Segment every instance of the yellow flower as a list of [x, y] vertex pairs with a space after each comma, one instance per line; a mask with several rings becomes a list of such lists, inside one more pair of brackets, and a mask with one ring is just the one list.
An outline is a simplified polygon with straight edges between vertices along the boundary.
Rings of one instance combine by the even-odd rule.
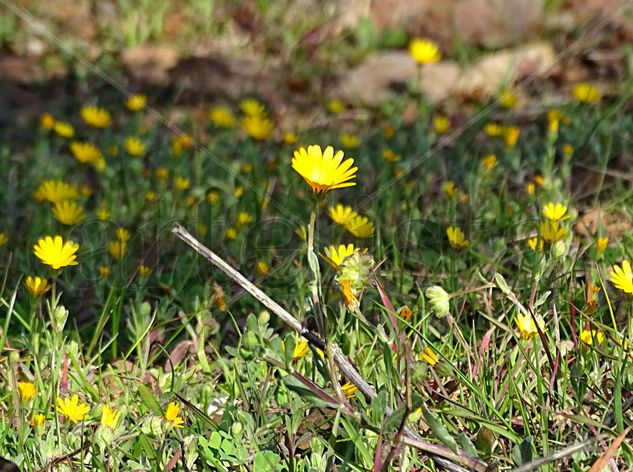
[[424, 351], [420, 354], [420, 358], [427, 363], [433, 367], [434, 366], [439, 363], [439, 358], [431, 348], [427, 346]]
[[504, 131], [504, 127], [496, 123], [487, 123], [484, 128], [485, 133], [489, 136], [492, 137], [498, 137], [503, 135]]
[[124, 146], [128, 154], [132, 156], [136, 156], [136, 157], [144, 155], [146, 151], [146, 147], [144, 143], [137, 137], [130, 136], [126, 138], [124, 142]]
[[236, 198], [240, 198], [244, 193], [244, 188], [240, 186], [239, 186], [237, 187], [236, 187], [233, 193], [233, 194]]
[[115, 234], [116, 238], [121, 241], [123, 242], [127, 242], [131, 239], [131, 235], [129, 231], [125, 228], [124, 227], [120, 227], [116, 229]]
[[287, 144], [295, 144], [299, 141], [299, 137], [296, 133], [290, 132], [286, 132], [283, 137], [283, 141]]
[[446, 232], [450, 245], [457, 250], [461, 250], [466, 248], [470, 246], [470, 241], [465, 238], [465, 234], [460, 228], [451, 226], [447, 228]]
[[510, 149], [514, 148], [515, 146], [521, 131], [519, 127], [509, 126], [504, 129], [504, 138], [506, 146]]
[[90, 197], [93, 193], [94, 191], [89, 185], [85, 184], [81, 186], [80, 192], [81, 190], [81, 195], [85, 197]]
[[267, 275], [270, 269], [269, 265], [264, 261], [258, 261], [256, 265], [256, 269], [257, 273], [261, 276]]
[[349, 149], [356, 149], [360, 143], [360, 139], [357, 135], [348, 133], [342, 133], [339, 135], [339, 139], [343, 147]]
[[271, 137], [274, 129], [272, 121], [265, 116], [255, 115], [250, 115], [243, 118], [241, 122], [242, 127], [249, 136], [256, 140], [262, 141]]
[[544, 243], [543, 239], [538, 240], [540, 239], [537, 237], [533, 237], [528, 239], [528, 244], [530, 248], [534, 251], [537, 251], [537, 247], [539, 252], [543, 252]]
[[572, 91], [573, 96], [578, 102], [590, 104], [597, 104], [601, 98], [601, 94], [599, 90], [594, 85], [587, 83], [580, 83], [575, 85]]
[[539, 186], [542, 187], [544, 183], [544, 178], [540, 175], [536, 175], [534, 178], [534, 183]]
[[333, 147], [328, 145], [323, 152], [319, 145], [312, 145], [307, 148], [302, 147], [294, 152], [294, 156], [292, 160], [292, 166], [294, 170], [302, 176], [311, 188], [314, 193], [325, 193], [332, 189], [348, 187], [356, 185], [356, 183], [352, 181], [356, 176], [357, 167], [352, 167], [354, 160], [350, 158], [343, 162], [344, 152], [339, 150], [335, 154]]
[[604, 252], [606, 249], [608, 245], [609, 239], [608, 237], [601, 237], [597, 239], [596, 244], [596, 250], [599, 254]]
[[241, 168], [242, 172], [247, 173], [251, 173], [253, 170], [253, 164], [247, 162], [247, 163], [242, 164]]
[[110, 275], [110, 271], [109, 267], [105, 266], [100, 266], [98, 270], [101, 277], [104, 278]]
[[[522, 339], [527, 340], [531, 339], [534, 335], [538, 333], [537, 325], [534, 321], [534, 318], [530, 315], [525, 315], [518, 313], [515, 318], [515, 322], [522, 338]], [[538, 323], [538, 327], [542, 330], [544, 329], [544, 321], [539, 317], [535, 317]]]
[[518, 96], [510, 90], [504, 89], [498, 98], [498, 100], [502, 107], [509, 109], [511, 109], [515, 107], [518, 101]]
[[535, 185], [533, 182], [529, 182], [526, 186], [526, 191], [528, 195], [532, 195], [535, 193], [536, 187], [535, 189]]
[[0, 232], [0, 246], [1, 246], [5, 245], [8, 241], [8, 237], [7, 237], [6, 233], [2, 232]]
[[443, 190], [446, 195], [450, 198], [451, 198], [456, 195], [457, 191], [457, 189], [454, 182], [450, 180], [443, 185]]
[[145, 199], [149, 202], [154, 202], [158, 199], [158, 195], [154, 191], [150, 190], [148, 190], [145, 195]]
[[69, 266], [79, 264], [76, 260], [76, 253], [80, 246], [72, 241], [64, 242], [61, 236], [58, 235], [53, 237], [47, 236], [39, 239], [37, 243], [33, 247], [35, 256], [43, 263], [55, 270]]
[[174, 184], [177, 189], [182, 191], [187, 190], [190, 186], [190, 180], [186, 178], [180, 176], [176, 176], [174, 180]]
[[385, 125], [383, 130], [383, 134], [385, 138], [385, 139], [389, 140], [394, 136], [396, 131], [394, 127], [389, 125]]
[[144, 278], [148, 277], [151, 275], [152, 269], [149, 267], [145, 265], [141, 265], [139, 268], [139, 275]]
[[201, 223], [200, 222], [197, 226], [198, 233], [202, 236], [206, 236], [206, 235], [208, 232], [208, 228], [205, 224]]
[[103, 154], [97, 147], [92, 144], [87, 142], [83, 142], [73, 141], [70, 145], [71, 152], [77, 161], [84, 164], [92, 164], [97, 162], [103, 159]]
[[560, 203], [549, 202], [545, 206], [543, 210], [543, 215], [549, 220], [555, 222], [569, 218], [569, 216], [565, 216], [567, 212], [567, 208], [564, 204]]
[[180, 157], [184, 149], [188, 149], [193, 147], [195, 143], [192, 137], [184, 133], [177, 136], [172, 139], [171, 148], [172, 146], [172, 152], [175, 157]]
[[117, 145], [110, 145], [107, 149], [108, 154], [113, 157], [117, 157], [119, 154], [119, 146]]
[[496, 167], [498, 163], [496, 156], [494, 154], [490, 154], [486, 156], [485, 156], [482, 162], [482, 166], [483, 165], [485, 169], [490, 170]]
[[57, 411], [75, 424], [84, 419], [87, 415], [90, 409], [88, 405], [84, 403], [80, 403], [77, 394], [75, 394], [70, 398], [67, 397], [63, 399], [57, 396]]
[[169, 177], [169, 169], [161, 166], [161, 167], [156, 168], [155, 173], [155, 175], [159, 180], [164, 181]]
[[147, 104], [147, 97], [142, 94], [135, 94], [128, 97], [125, 102], [125, 106], [130, 110], [135, 112], [143, 110]]
[[73, 201], [64, 201], [56, 203], [52, 211], [55, 218], [61, 223], [65, 225], [74, 225], [80, 223], [86, 218], [82, 208]]
[[25, 281], [25, 286], [30, 294], [34, 297], [39, 297], [48, 291], [51, 287], [46, 279], [38, 277], [28, 276]]
[[336, 115], [342, 113], [345, 109], [345, 105], [341, 100], [337, 99], [330, 99], [326, 104], [327, 109], [332, 113]]
[[237, 237], [237, 231], [235, 228], [231, 227], [228, 227], [225, 233], [226, 238], [230, 240], [235, 240]]
[[212, 205], [216, 203], [220, 200], [220, 196], [219, 192], [215, 191], [212, 191], [208, 193], [207, 197], [207, 201]]
[[353, 210], [351, 206], [347, 206], [339, 203], [333, 207], [329, 207], [329, 214], [331, 219], [336, 223], [341, 225], [345, 225], [349, 220], [358, 214]]
[[323, 256], [326, 260], [329, 263], [336, 269], [338, 268], [346, 257], [351, 256], [355, 252], [355, 248], [353, 244], [346, 245], [342, 244], [337, 247], [332, 245], [324, 248], [325, 255]]
[[41, 413], [36, 413], [30, 423], [31, 427], [42, 427], [46, 419], [45, 415]]
[[116, 240], [108, 242], [107, 247], [108, 251], [112, 257], [116, 260], [121, 260], [125, 256], [127, 249], [127, 243], [123, 241], [119, 240]]
[[103, 405], [100, 421], [101, 428], [108, 428], [111, 430], [115, 430], [120, 416], [120, 412], [114, 408], [110, 408], [108, 405]]
[[101, 204], [95, 213], [98, 219], [102, 220], [103, 221], [108, 221], [111, 217], [111, 213], [108, 208], [105, 204]]
[[433, 119], [433, 123], [434, 129], [437, 134], [445, 134], [450, 130], [451, 126], [451, 122], [446, 116], [442, 115], [435, 115]]
[[29, 401], [35, 397], [37, 390], [34, 384], [30, 382], [18, 382], [18, 389], [20, 393], [21, 398], [27, 401]]
[[354, 397], [357, 391], [357, 387], [349, 381], [347, 381], [341, 388], [342, 391], [346, 398], [350, 398]]
[[441, 54], [438, 45], [431, 40], [416, 38], [409, 43], [409, 53], [417, 63], [422, 64], [437, 63], [441, 58]]
[[254, 219], [252, 215], [246, 212], [240, 212], [238, 215], [238, 225], [245, 225], [250, 224], [253, 220]]
[[350, 280], [343, 280], [341, 283], [341, 289], [344, 303], [346, 307], [353, 311], [357, 310], [360, 303], [357, 297], [352, 288]]
[[367, 217], [356, 214], [356, 215], [349, 219], [344, 225], [347, 231], [356, 237], [361, 238], [366, 238], [371, 237], [374, 233], [374, 225]]
[[387, 149], [383, 151], [383, 158], [388, 162], [392, 163], [397, 162], [401, 160], [401, 156], [390, 149]]
[[611, 276], [610, 280], [614, 285], [618, 289], [624, 292], [624, 293], [633, 294], [633, 272], [630, 265], [629, 261], [625, 259], [622, 262], [621, 266], [615, 265], [613, 266], [613, 270], [609, 272]]
[[[296, 361], [306, 356], [310, 351], [309, 346], [307, 340], [302, 338], [296, 340], [294, 349], [293, 354], [293, 361]], [[285, 344], [282, 340], [282, 349], [285, 353]]]
[[74, 136], [74, 128], [69, 123], [58, 121], [56, 121], [53, 129], [56, 134], [61, 137], [66, 138], [70, 138]]
[[245, 115], [247, 116], [256, 117], [254, 116], [262, 117], [266, 115], [266, 111], [264, 105], [256, 99], [245, 99], [240, 102], [240, 108]]
[[563, 147], [563, 153], [565, 156], [570, 157], [574, 152], [574, 146], [570, 144], [565, 144]]
[[83, 106], [80, 113], [84, 121], [90, 126], [97, 128], [105, 128], [111, 126], [111, 118], [110, 113], [106, 110], [102, 108], [95, 106]]
[[584, 329], [579, 336], [582, 343], [586, 346], [592, 346], [595, 341], [599, 346], [604, 340], [604, 336], [602, 332], [596, 330], [592, 330]]
[[40, 125], [42, 129], [49, 131], [53, 129], [55, 125], [55, 118], [49, 113], [44, 113], [40, 115]]
[[543, 240], [549, 243], [553, 243], [564, 240], [567, 236], [567, 232], [565, 228], [560, 226], [559, 222], [546, 221], [541, 223], [540, 228], [541, 232], [541, 236]]
[[165, 413], [165, 418], [168, 422], [172, 423], [174, 427], [178, 428], [182, 428], [184, 424], [184, 420], [178, 415], [181, 408], [174, 402], [168, 403], [167, 409]]
[[211, 109], [209, 115], [209, 119], [217, 126], [225, 128], [233, 128], [235, 125], [235, 118], [233, 114], [229, 108], [222, 106], [216, 106]]

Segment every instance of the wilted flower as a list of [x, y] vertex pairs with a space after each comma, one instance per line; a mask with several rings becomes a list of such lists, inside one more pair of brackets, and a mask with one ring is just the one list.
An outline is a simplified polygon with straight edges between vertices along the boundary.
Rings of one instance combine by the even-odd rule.
[[33, 247], [35, 256], [41, 260], [45, 264], [50, 266], [55, 270], [72, 265], [77, 265], [76, 257], [76, 253], [80, 246], [72, 241], [64, 241], [60, 235], [52, 237], [48, 236], [39, 239], [37, 243]]
[[90, 409], [88, 405], [84, 403], [80, 403], [77, 394], [73, 394], [71, 398], [67, 397], [63, 399], [57, 396], [57, 411], [75, 424], [84, 419], [87, 415]]
[[354, 160], [350, 158], [343, 162], [344, 155], [343, 151], [337, 151], [335, 155], [333, 146], [327, 146], [323, 152], [319, 145], [312, 145], [307, 148], [302, 147], [294, 152], [294, 156], [292, 160], [292, 168], [302, 176], [311, 188], [314, 193], [325, 193], [333, 189], [347, 187], [357, 185], [353, 181], [356, 175], [357, 167], [352, 167]]
[[440, 286], [435, 285], [430, 287], [425, 290], [425, 294], [428, 299], [432, 309], [437, 317], [442, 317], [447, 316], [450, 312], [450, 300], [451, 296]]
[[437, 63], [441, 58], [441, 54], [438, 45], [431, 40], [416, 38], [409, 43], [409, 53], [417, 63], [422, 64]]
[[358, 307], [358, 300], [367, 286], [374, 267], [374, 259], [369, 255], [355, 250], [352, 254], [344, 258], [338, 267], [338, 272], [336, 279], [341, 286], [345, 302], [348, 307], [353, 306]]
[[25, 286], [32, 297], [40, 297], [50, 289], [51, 287], [46, 279], [38, 277], [28, 276], [25, 281]]

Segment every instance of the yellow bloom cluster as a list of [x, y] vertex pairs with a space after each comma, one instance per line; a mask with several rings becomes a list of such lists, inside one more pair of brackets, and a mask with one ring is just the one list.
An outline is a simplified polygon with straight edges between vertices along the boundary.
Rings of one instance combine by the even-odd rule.
[[342, 226], [350, 233], [356, 237], [361, 238], [368, 238], [374, 235], [374, 225], [368, 218], [359, 214], [349, 206], [338, 204], [329, 209], [330, 218], [337, 224]]

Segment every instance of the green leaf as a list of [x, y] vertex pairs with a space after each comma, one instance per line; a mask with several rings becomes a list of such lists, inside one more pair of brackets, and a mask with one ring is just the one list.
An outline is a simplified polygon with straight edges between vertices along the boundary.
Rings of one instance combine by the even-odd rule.
[[531, 462], [533, 460], [532, 443], [532, 437], [527, 437], [518, 445], [514, 447], [511, 453], [512, 460], [514, 461], [515, 465], [520, 466], [527, 463]]
[[304, 400], [309, 402], [317, 406], [326, 406], [335, 408], [335, 407], [339, 406], [333, 403], [328, 402], [321, 398], [314, 392], [308, 388], [296, 378], [290, 375], [282, 379], [287, 388], [301, 396]]
[[384, 390], [380, 390], [377, 395], [375, 399], [371, 403], [371, 416], [370, 420], [373, 425], [378, 425], [382, 424], [385, 415], [385, 411], [387, 403], [387, 392]]
[[477, 450], [472, 442], [464, 432], [460, 432], [457, 438], [459, 444], [464, 453], [471, 457], [475, 458], [479, 457], [478, 456]]
[[459, 451], [459, 446], [453, 437], [446, 428], [438, 417], [433, 414], [426, 406], [422, 405], [423, 414], [426, 422], [430, 428], [435, 437], [441, 441], [445, 445], [455, 452]]
[[144, 405], [157, 416], [163, 416], [163, 411], [158, 401], [154, 395], [148, 387], [142, 384], [138, 384], [138, 391], [141, 397], [141, 399]]
[[511, 292], [507, 283], [505, 279], [500, 273], [496, 273], [495, 276], [495, 282], [497, 286], [503, 293], [507, 295], [511, 293]]
[[386, 432], [394, 432], [398, 428], [399, 428], [403, 421], [406, 410], [406, 404], [403, 404], [396, 409], [384, 422], [383, 430]]

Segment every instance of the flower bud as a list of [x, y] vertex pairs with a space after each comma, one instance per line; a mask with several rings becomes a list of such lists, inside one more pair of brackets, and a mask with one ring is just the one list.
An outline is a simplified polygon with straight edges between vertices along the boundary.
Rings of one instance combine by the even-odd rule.
[[426, 289], [425, 294], [429, 300], [432, 309], [435, 313], [437, 317], [444, 317], [450, 313], [450, 300], [451, 296], [441, 287], [436, 285], [430, 287]]
[[68, 317], [69, 312], [63, 305], [59, 305], [55, 307], [53, 314], [54, 329], [58, 332], [64, 331], [63, 330]]

